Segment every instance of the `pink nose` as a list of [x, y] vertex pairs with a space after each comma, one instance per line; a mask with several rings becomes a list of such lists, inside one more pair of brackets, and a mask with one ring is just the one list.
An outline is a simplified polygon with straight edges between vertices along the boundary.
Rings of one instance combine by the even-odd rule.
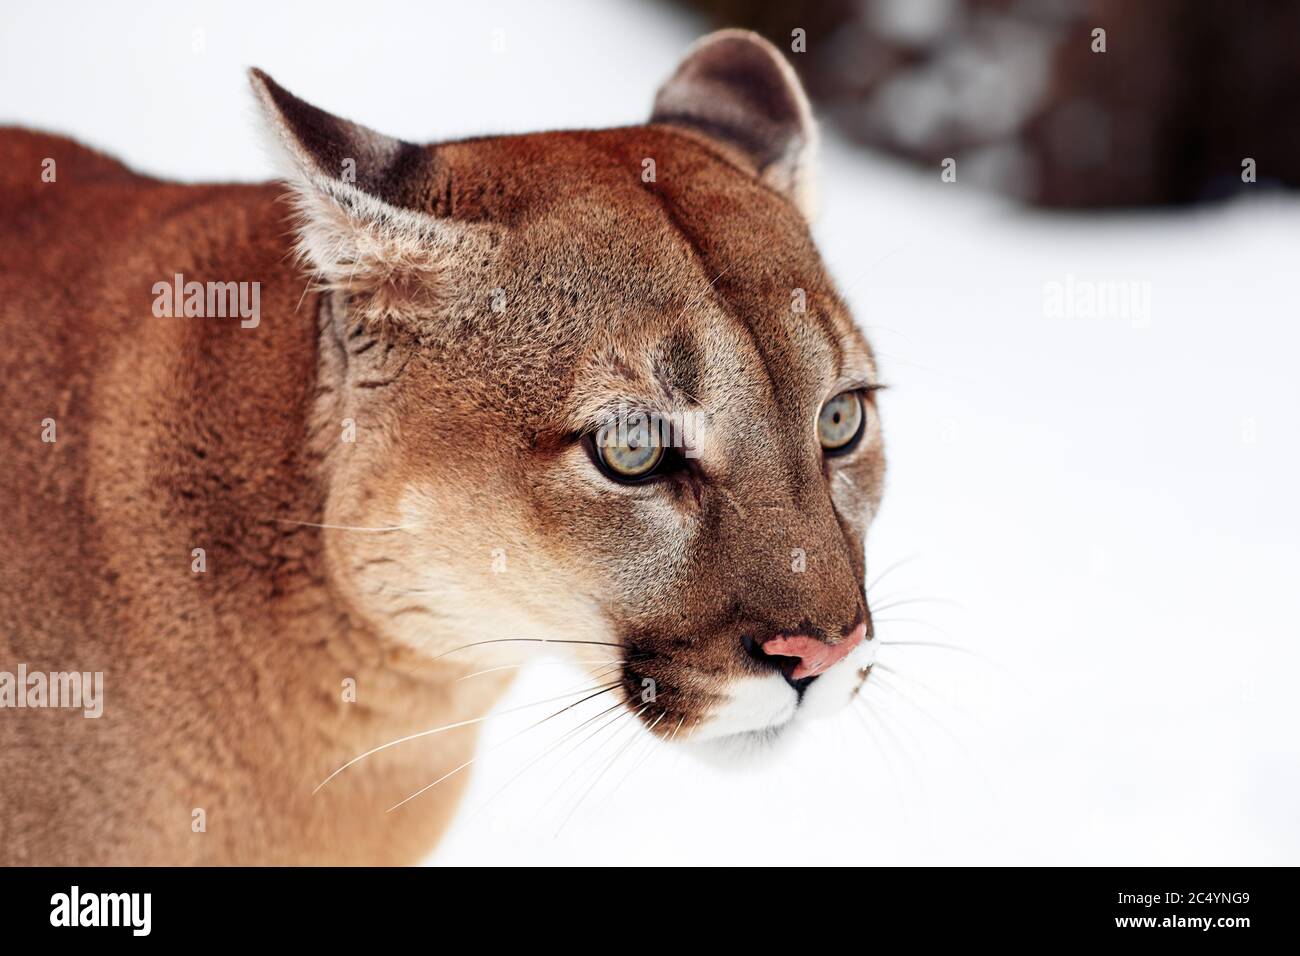
[[762, 651], [768, 655], [796, 658], [799, 662], [789, 677], [795, 680], [819, 675], [841, 661], [863, 642], [865, 635], [865, 624], [860, 624], [846, 637], [837, 643], [831, 644], [816, 638], [804, 635], [778, 636], [769, 640], [762, 645]]

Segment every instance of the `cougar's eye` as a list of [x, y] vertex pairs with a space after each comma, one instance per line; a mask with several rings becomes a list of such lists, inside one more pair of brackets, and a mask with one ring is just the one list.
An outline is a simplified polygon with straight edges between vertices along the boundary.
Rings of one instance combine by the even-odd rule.
[[858, 392], [846, 391], [835, 396], [825, 403], [818, 416], [817, 431], [820, 443], [827, 454], [842, 454], [852, 449], [860, 437], [865, 417], [861, 396]]
[[643, 430], [623, 430], [623, 435], [615, 426], [604, 426], [596, 432], [593, 441], [593, 454], [602, 471], [613, 480], [624, 482], [637, 482], [650, 477], [659, 467], [664, 458], [664, 449], [659, 445]]

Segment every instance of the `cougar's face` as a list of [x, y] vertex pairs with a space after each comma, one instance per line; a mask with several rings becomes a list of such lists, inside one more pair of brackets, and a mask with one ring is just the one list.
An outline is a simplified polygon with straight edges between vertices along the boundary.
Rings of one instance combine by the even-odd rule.
[[[622, 689], [642, 721], [662, 735], [698, 739], [775, 731], [802, 710], [842, 707], [861, 683], [875, 647], [864, 587], [864, 535], [880, 498], [883, 461], [872, 358], [800, 237], [772, 234], [772, 213], [722, 241], [710, 241], [711, 257], [698, 265], [692, 297], [677, 291], [669, 308], [621, 314], [584, 353], [564, 404], [567, 441], [532, 460], [527, 500], [537, 528], [571, 571], [566, 587], [588, 596], [620, 650]], [[766, 277], [745, 273], [750, 253], [780, 262]], [[704, 244], [664, 230], [657, 241]], [[796, 288], [806, 293], [806, 311], [791, 310]], [[673, 229], [690, 229], [688, 214], [675, 217]]]
[[[387, 536], [348, 536], [348, 545], [401, 563], [372, 569], [400, 582], [397, 592], [369, 588], [413, 641], [449, 631], [459, 643], [493, 641], [494, 660], [522, 660], [525, 637], [555, 640], [621, 688], [629, 705], [655, 733], [693, 739], [774, 732], [802, 710], [841, 706], [858, 687], [873, 650], [871, 618], [864, 594], [864, 535], [879, 500], [883, 462], [872, 355], [826, 278], [801, 216], [789, 203], [682, 136], [650, 130], [605, 134], [609, 142], [553, 143], [554, 156], [536, 173], [549, 184], [548, 196], [502, 233], [488, 270], [458, 292], [464, 340], [400, 345], [414, 355], [397, 384], [373, 390], [395, 437], [357, 486], [391, 488], [386, 506], [349, 522], [407, 529]], [[659, 182], [574, 181], [570, 169], [590, 168], [611, 153], [661, 156]]]
[[[343, 408], [364, 429], [368, 446], [333, 456], [329, 521], [387, 531], [332, 534], [329, 545], [340, 586], [376, 625], [425, 653], [453, 662], [472, 647], [475, 661], [519, 662], [535, 640], [555, 641], [592, 667], [655, 734], [679, 740], [773, 737], [801, 713], [844, 707], [864, 679], [876, 646], [864, 590], [864, 537], [880, 500], [884, 466], [872, 355], [826, 275], [797, 202], [796, 171], [782, 166], [810, 136], [802, 98], [762, 41], [731, 36], [691, 56], [661, 93], [652, 125], [613, 130], [488, 139], [421, 148], [369, 143], [369, 154], [410, 180], [388, 199], [425, 217], [392, 239], [406, 263], [419, 263], [425, 247], [439, 246], [437, 261], [412, 274], [387, 270], [367, 292], [401, 320], [344, 324], [336, 372]], [[732, 106], [764, 109], [769, 137], [786, 126], [789, 137], [757, 156], [747, 139], [716, 140], [722, 122], [693, 123], [737, 77], [748, 92]], [[367, 215], [364, 201], [352, 201], [347, 216]], [[372, 187], [392, 191], [395, 171]]]

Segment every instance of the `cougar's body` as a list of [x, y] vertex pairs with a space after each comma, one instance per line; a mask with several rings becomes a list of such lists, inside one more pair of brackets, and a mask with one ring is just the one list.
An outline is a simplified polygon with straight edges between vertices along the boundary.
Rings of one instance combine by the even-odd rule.
[[[340, 345], [322, 336], [321, 296], [294, 262], [283, 184], [194, 186], [159, 182], [64, 138], [6, 129], [0, 136], [5, 263], [0, 279], [4, 337], [0, 378], [5, 463], [0, 472], [0, 669], [103, 672], [104, 716], [87, 720], [78, 709], [0, 710], [0, 856], [5, 864], [414, 862], [431, 847], [450, 817], [461, 783], [453, 778], [416, 813], [386, 814], [384, 809], [468, 758], [475, 744], [473, 728], [375, 756], [366, 775], [342, 775], [314, 796], [312, 790], [337, 764], [390, 738], [485, 713], [502, 683], [488, 676], [457, 684], [453, 665], [415, 665], [412, 653], [388, 649], [330, 588], [319, 528], [325, 492], [321, 469], [341, 431], [337, 389], [320, 371]], [[261, 282], [260, 323], [248, 329], [235, 318], [156, 317], [152, 286], [178, 273], [200, 281], [221, 276]], [[40, 179], [46, 158], [55, 159], [55, 182]], [[41, 440], [46, 419], [54, 420], [54, 442]], [[344, 700], [348, 677], [356, 681], [356, 702]], [[206, 571], [195, 572], [195, 548], [203, 548]]]
[[[507, 136], [417, 147], [312, 108], [255, 70], [252, 86], [286, 162], [286, 183], [187, 186], [148, 178], [69, 140], [14, 128], [0, 132], [0, 416], [0, 671], [103, 672], [102, 717], [58, 707], [0, 708], [0, 863], [414, 863], [433, 849], [459, 804], [480, 725], [537, 642], [577, 649], [599, 707], [624, 707], [665, 743], [726, 746], [769, 741], [804, 714], [844, 706], [869, 674], [872, 631], [863, 585], [865, 533], [881, 498], [883, 464], [873, 356], [825, 273], [808, 232], [808, 157], [816, 136], [802, 91], [778, 53], [753, 35], [727, 31], [701, 42], [659, 93], [650, 124], [619, 129]], [[689, 448], [660, 448], [644, 472], [619, 471], [647, 446], [607, 443], [609, 415], [627, 406], [699, 419]], [[160, 290], [188, 282], [257, 286], [255, 317], [159, 309]], [[535, 711], [539, 719], [580, 696]]]

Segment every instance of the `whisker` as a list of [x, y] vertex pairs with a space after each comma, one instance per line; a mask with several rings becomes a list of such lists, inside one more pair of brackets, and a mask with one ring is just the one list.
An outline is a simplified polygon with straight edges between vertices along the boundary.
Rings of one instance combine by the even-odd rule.
[[730, 266], [723, 268], [714, 279], [689, 302], [683, 308], [678, 320], [686, 316], [686, 313], [703, 299], [724, 274], [730, 269]]
[[960, 740], [954, 732], [930, 713], [927, 709], [923, 707], [912, 697], [903, 693], [898, 689], [878, 676], [876, 684], [888, 691], [892, 697], [908, 705], [944, 734], [950, 741], [954, 743], [965, 756], [970, 757], [970, 752], [964, 741]]
[[[596, 774], [593, 780], [579, 796], [555, 832], [556, 839], [588, 796], [631, 745], [639, 739], [639, 727], [634, 720], [632, 725], [633, 729], [630, 737], [622, 746], [618, 748], [605, 765]], [[635, 715], [638, 719], [651, 704], [645, 704]]]
[[571, 704], [526, 727], [485, 751], [475, 755], [460, 765], [391, 807], [385, 812], [391, 812], [433, 788], [450, 777], [472, 765], [481, 757], [500, 749], [523, 735], [575, 707], [611, 691], [615, 687], [609, 687]]
[[[589, 717], [560, 736], [554, 743], [507, 780], [503, 785], [473, 811], [468, 819], [474, 819], [490, 804], [532, 767], [565, 743], [580, 731], [583, 727], [623, 706], [623, 701], [620, 701]], [[608, 724], [621, 715], [615, 715]]]
[[324, 529], [382, 533], [408, 530], [419, 525], [380, 526], [376, 527], [357, 526], [311, 522], [277, 518], [269, 519], [263, 519], [277, 523], [286, 524]]
[[920, 556], [917, 554], [913, 554], [897, 561], [887, 567], [877, 575], [875, 579], [867, 584], [865, 590], [869, 594], [873, 588], [878, 587], [880, 582], [889, 574], [897, 569], [906, 565], [916, 560]]
[[[885, 736], [894, 746], [907, 765], [908, 775], [916, 784], [921, 785], [921, 776], [918, 767], [912, 754], [904, 745], [902, 740], [894, 729], [885, 719], [887, 708], [881, 707], [873, 707], [872, 712], [878, 727]], [[860, 693], [856, 699], [869, 703], [870, 699], [864, 694]]]
[[926, 693], [937, 702], [951, 709], [960, 716], [973, 723], [982, 724], [981, 719], [966, 709], [957, 705], [927, 683], [882, 662], [877, 661], [871, 666], [884, 674], [890, 675], [902, 681], [906, 685], [911, 685]]
[[[297, 304], [293, 312], [297, 313], [300, 309], [303, 301], [313, 285], [313, 282], [310, 278], [305, 284]], [[285, 256], [293, 255], [293, 251], [291, 249]]]
[[446, 588], [408, 588], [396, 587], [389, 585], [382, 585], [370, 593], [378, 595], [386, 593], [408, 595], [446, 594]]
[[[633, 711], [625, 709], [613, 719], [607, 721], [592, 729], [590, 733], [580, 739], [556, 759], [556, 765], [562, 763], [582, 749], [585, 744], [600, 734], [601, 731], [615, 723], [631, 715]], [[575, 771], [584, 765], [580, 763]]]
[[985, 767], [968, 742], [932, 714], [927, 708], [923, 707], [911, 696], [904, 694], [884, 681], [878, 681], [878, 686], [888, 689], [899, 699], [905, 702], [942, 733], [957, 749], [969, 766], [970, 770], [978, 779], [979, 784], [987, 794], [993, 794], [995, 789]]
[[873, 613], [882, 612], [905, 605], [921, 603], [926, 604], [938, 604], [956, 607], [961, 606], [956, 602], [946, 598], [923, 597], [918, 596], [891, 600], [872, 608]]
[[869, 262], [846, 284], [841, 287], [840, 295], [846, 299], [850, 290], [871, 272], [871, 270], [904, 249], [916, 243], [918, 239], [911, 239], [898, 245], [883, 255]]
[[654, 729], [668, 714], [666, 707], [661, 713], [647, 728], [645, 739], [648, 744], [645, 754], [633, 764], [627, 773], [623, 775], [602, 801], [602, 805], [610, 800], [626, 782], [629, 778], [635, 774], [656, 751], [657, 740], [653, 734]]
[[523, 668], [532, 664], [538, 666], [556, 666], [567, 665], [571, 663], [584, 664], [619, 664], [623, 662], [613, 659], [576, 659], [571, 662], [566, 660], [544, 661], [532, 661], [514, 664], [501, 665], [480, 670], [457, 678], [457, 682], [503, 670]]
[[585, 683], [588, 680], [612, 679], [612, 675], [621, 671], [623, 666], [623, 662], [614, 662], [598, 669], [589, 675], [584, 676], [581, 683]]
[[675, 739], [683, 724], [685, 719], [685, 715], [683, 715], [672, 733], [669, 738], [669, 744]]
[[621, 644], [614, 642], [606, 642], [590, 640], [572, 640], [545, 638], [510, 638], [508, 639], [493, 639], [475, 642], [457, 647], [426, 659], [425, 663], [431, 662], [461, 651], [475, 647], [506, 643], [530, 643], [602, 646], [620, 648]]
[[880, 640], [884, 646], [907, 647], [921, 647], [948, 650], [975, 658], [989, 664], [995, 664], [990, 659], [970, 649], [946, 642], [912, 640], [898, 641]]
[[[876, 708], [876, 720], [879, 724], [881, 733], [888, 737], [904, 758], [914, 780], [920, 780], [920, 771], [912, 751], [907, 749], [897, 731], [884, 719], [890, 708]], [[910, 730], [908, 734], [915, 745], [921, 743]], [[884, 687], [884, 684], [874, 684], [874, 687]]]
[[[604, 732], [630, 717], [635, 713], [628, 708], [621, 713], [597, 727], [556, 759], [555, 763], [557, 767], [576, 754], [588, 743]], [[582, 759], [578, 763], [569, 774], [570, 779], [574, 778], [597, 756], [601, 753], [611, 740], [617, 740], [617, 735], [615, 731], [613, 737], [608, 737], [600, 742], [592, 752]], [[552, 790], [551, 794], [538, 806], [534, 819], [560, 795], [563, 783]], [[649, 704], [643, 706], [642, 711]]]
[[873, 616], [873, 624], [881, 625], [902, 624], [907, 624], [921, 627], [945, 637], [951, 637], [950, 631], [931, 622], [922, 619], [902, 617], [877, 618]]
[[[481, 723], [495, 716], [501, 716], [564, 699], [574, 695], [570, 693], [502, 711], [497, 714], [490, 714], [480, 717], [457, 722], [402, 737], [374, 748], [353, 758], [326, 777], [313, 791], [313, 795], [346, 769], [358, 762], [374, 754], [409, 741], [456, 729]], [[602, 691], [619, 685], [621, 681], [602, 686]]]
[[[607, 745], [609, 741], [604, 741], [598, 748], [582, 760], [572, 771], [571, 776], [575, 776], [595, 758], [600, 752]], [[646, 702], [639, 710], [633, 711], [629, 709], [624, 716], [631, 716], [639, 718], [642, 713], [652, 705]], [[570, 754], [576, 752], [579, 748], [575, 748]], [[636, 721], [632, 721], [635, 727]]]
[[895, 796], [905, 814], [907, 803], [899, 775], [892, 760], [873, 729], [868, 715], [875, 717], [874, 713], [861, 696], [855, 695], [854, 704], [851, 708], [859, 719], [871, 743], [878, 753], [894, 787]]

